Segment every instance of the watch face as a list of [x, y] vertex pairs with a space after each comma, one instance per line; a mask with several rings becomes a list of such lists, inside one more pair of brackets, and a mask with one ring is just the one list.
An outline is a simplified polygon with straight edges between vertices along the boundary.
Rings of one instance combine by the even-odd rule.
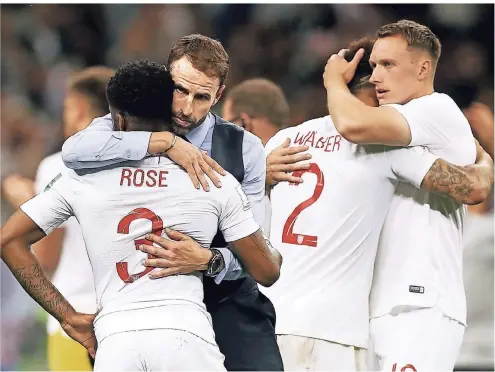
[[211, 275], [217, 275], [221, 270], [222, 272], [224, 264], [223, 261], [223, 257], [221, 253], [214, 251], [214, 256], [211, 261], [210, 266], [208, 270], [208, 274]]

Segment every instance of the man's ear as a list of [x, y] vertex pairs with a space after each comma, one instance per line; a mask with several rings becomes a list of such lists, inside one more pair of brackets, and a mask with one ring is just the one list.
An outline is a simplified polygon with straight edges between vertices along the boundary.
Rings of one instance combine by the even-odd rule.
[[418, 78], [421, 81], [427, 78], [431, 75], [433, 67], [433, 62], [429, 59], [424, 59], [419, 67]]
[[214, 106], [220, 99], [221, 98], [225, 88], [225, 85], [221, 85], [216, 94], [215, 99], [212, 106]]
[[241, 120], [242, 127], [246, 130], [250, 132], [253, 132], [254, 129], [253, 120], [247, 113], [243, 112], [239, 114], [239, 116]]
[[118, 130], [122, 131], [126, 131], [127, 127], [127, 124], [125, 119], [123, 115], [120, 112], [116, 114], [117, 120], [117, 127], [119, 128]]

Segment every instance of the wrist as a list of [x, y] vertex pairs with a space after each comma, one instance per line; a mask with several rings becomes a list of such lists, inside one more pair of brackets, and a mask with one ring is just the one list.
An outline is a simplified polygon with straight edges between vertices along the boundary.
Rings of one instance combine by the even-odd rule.
[[71, 325], [71, 321], [73, 318], [77, 313], [73, 307], [71, 306], [66, 313], [64, 313], [61, 320], [60, 319], [60, 323], [63, 327], [64, 324], [69, 325]]
[[174, 140], [175, 135], [173, 133], [165, 131], [166, 132], [153, 132], [150, 138], [148, 149], [148, 153], [151, 154], [161, 153], [167, 151], [171, 146]]
[[213, 257], [213, 252], [209, 249], [202, 249], [202, 254], [200, 260], [200, 266], [199, 271], [204, 271], [208, 270], [208, 267], [210, 262]]

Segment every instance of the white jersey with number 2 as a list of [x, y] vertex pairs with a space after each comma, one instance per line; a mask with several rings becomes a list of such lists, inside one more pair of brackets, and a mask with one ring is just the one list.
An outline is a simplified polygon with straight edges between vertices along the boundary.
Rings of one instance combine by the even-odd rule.
[[355, 145], [345, 140], [337, 131], [330, 117], [326, 116], [281, 131], [269, 141], [266, 147], [267, 154], [289, 137], [293, 146], [308, 145], [312, 156], [310, 170], [293, 172], [297, 176], [301, 176], [304, 182], [298, 185], [282, 182], [273, 187], [270, 195], [272, 210], [270, 229], [270, 241], [284, 258], [279, 281], [273, 286], [262, 291], [273, 301], [277, 314], [276, 333], [314, 338], [363, 348], [367, 348], [369, 328], [369, 308], [368, 301], [379, 234], [398, 179], [408, 181], [418, 187], [436, 158], [423, 148], [396, 148], [379, 145]]
[[51, 188], [24, 204], [21, 209], [47, 233], [74, 214], [80, 224], [93, 270], [97, 299], [100, 311], [95, 321], [95, 332], [99, 342], [113, 334], [137, 330], [176, 329], [190, 332], [210, 343], [215, 345], [214, 334], [210, 318], [203, 303], [202, 275], [198, 272], [187, 275], [170, 276], [162, 279], [150, 279], [148, 273], [153, 269], [142, 266], [147, 255], [138, 249], [140, 244], [146, 244], [145, 235], [151, 232], [165, 236], [163, 229], [168, 227], [188, 235], [205, 248], [209, 246], [218, 229], [222, 231], [227, 242], [238, 240], [255, 232], [259, 227], [253, 218], [252, 213], [238, 182], [230, 174], [222, 178], [223, 187], [219, 189], [213, 186], [209, 192], [195, 189], [186, 172], [165, 157], [151, 157], [138, 162], [127, 162], [117, 167], [79, 175], [70, 169], [51, 184]]

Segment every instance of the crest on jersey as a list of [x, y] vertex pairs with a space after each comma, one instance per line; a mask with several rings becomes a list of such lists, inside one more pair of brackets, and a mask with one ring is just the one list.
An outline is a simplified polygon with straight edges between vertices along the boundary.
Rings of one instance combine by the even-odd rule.
[[238, 185], [236, 188], [237, 193], [240, 195], [242, 202], [244, 211], [246, 211], [250, 209], [251, 207], [249, 200], [243, 190], [241, 185]]
[[60, 173], [48, 183], [44, 190], [44, 191], [48, 191], [59, 178], [61, 178], [62, 174]]

